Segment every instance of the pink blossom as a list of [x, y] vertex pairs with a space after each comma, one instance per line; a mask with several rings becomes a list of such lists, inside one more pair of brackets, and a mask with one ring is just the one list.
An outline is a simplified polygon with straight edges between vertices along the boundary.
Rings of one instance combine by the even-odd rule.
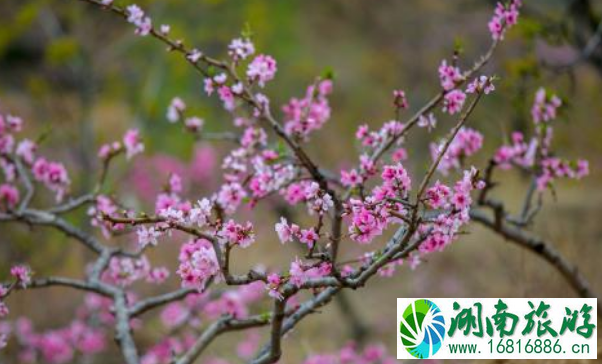
[[215, 88], [214, 81], [210, 78], [205, 78], [204, 81], [204, 90], [207, 95], [210, 96], [213, 94]]
[[341, 173], [341, 182], [344, 186], [349, 187], [355, 187], [359, 186], [362, 182], [362, 178], [358, 172], [354, 169], [353, 169], [349, 171], [342, 170]]
[[147, 278], [147, 282], [155, 284], [160, 284], [165, 282], [170, 275], [170, 271], [167, 268], [163, 267], [155, 267], [157, 268], [152, 268], [149, 272]]
[[221, 228], [220, 233], [223, 238], [225, 243], [239, 246], [245, 248], [251, 245], [255, 240], [255, 235], [253, 230], [253, 226], [249, 221], [244, 224], [238, 224], [232, 220], [230, 220]]
[[243, 38], [237, 38], [232, 40], [228, 47], [228, 53], [232, 59], [236, 62], [241, 61], [239, 60], [244, 60], [255, 53], [255, 48], [253, 44], [250, 39], [246, 38], [242, 39]]
[[194, 287], [203, 290], [208, 280], [213, 277], [218, 275], [220, 271], [218, 260], [212, 247], [206, 240], [195, 240], [183, 245], [181, 249], [179, 258], [180, 264], [176, 273], [179, 275], [182, 281], [182, 286], [187, 287]]
[[21, 118], [17, 116], [10, 115], [6, 115], [5, 121], [6, 120], [7, 125], [12, 132], [20, 132], [22, 129], [23, 122]]
[[165, 24], [161, 24], [159, 29], [161, 34], [166, 36], [167, 35], [168, 35], [171, 29], [170, 25]]
[[268, 291], [268, 295], [273, 298], [280, 300], [284, 298], [280, 292], [279, 289], [282, 282], [279, 275], [275, 273], [272, 273], [267, 276], [267, 281], [266, 288]]
[[228, 77], [226, 73], [225, 72], [221, 72], [213, 77], [213, 79], [217, 84], [222, 85], [226, 83]]
[[285, 189], [281, 192], [284, 196], [285, 200], [292, 205], [297, 204], [305, 199], [304, 186], [300, 183], [292, 183]]
[[303, 263], [300, 259], [296, 258], [291, 264], [289, 272], [289, 281], [296, 286], [300, 287], [309, 280], [318, 278], [326, 276], [331, 273], [331, 264], [325, 262], [318, 265], [310, 265]]
[[33, 163], [35, 157], [35, 153], [37, 149], [37, 145], [32, 141], [28, 139], [24, 139], [18, 143], [16, 150], [16, 154], [24, 161], [29, 164]]
[[192, 49], [186, 56], [186, 57], [190, 62], [195, 63], [196, 63], [202, 58], [203, 54], [202, 52], [197, 49]]
[[513, 164], [524, 167], [531, 167], [535, 162], [535, 156], [538, 144], [538, 140], [534, 137], [529, 143], [525, 142], [523, 134], [519, 132], [514, 132], [511, 137], [512, 143], [511, 145], [502, 145], [497, 151], [494, 156], [494, 161], [499, 165], [501, 169], [509, 169]]
[[43, 158], [38, 158], [34, 163], [32, 167], [32, 173], [35, 180], [43, 183], [47, 188], [56, 193], [57, 202], [61, 200], [69, 187], [70, 181], [65, 168], [61, 163], [55, 162], [50, 162]]
[[16, 206], [19, 201], [19, 190], [11, 184], [4, 184], [0, 185], [0, 207], [4, 207], [6, 209], [12, 209]]
[[[8, 307], [4, 302], [0, 301], [0, 318], [3, 318], [7, 316], [10, 312]], [[6, 337], [2, 337], [1, 336], [0, 341], [6, 339]], [[4, 345], [0, 345], [0, 348], [4, 347]]]
[[280, 222], [275, 225], [275, 231], [277, 232], [279, 239], [283, 244], [286, 242], [291, 242], [296, 235], [298, 234], [300, 229], [298, 225], [294, 224], [288, 224], [287, 220], [283, 217], [281, 217]]
[[107, 281], [112, 282], [123, 287], [131, 286], [135, 282], [146, 278], [150, 270], [150, 264], [148, 260], [145, 256], [139, 258], [119, 257], [114, 257], [110, 260], [108, 270], [103, 275], [103, 279]]
[[236, 291], [230, 291], [225, 293], [218, 299], [208, 303], [203, 309], [203, 313], [210, 319], [216, 319], [224, 315], [229, 315], [236, 318], [243, 318], [248, 316], [248, 310], [242, 296]]
[[287, 134], [291, 135], [295, 134], [306, 140], [312, 132], [321, 129], [330, 118], [331, 114], [331, 108], [327, 96], [331, 93], [332, 87], [332, 81], [328, 80], [323, 80], [316, 85], [310, 85], [307, 89], [304, 97], [300, 99], [296, 98], [290, 99], [288, 103], [281, 108], [284, 113], [285, 123], [284, 127]]
[[448, 207], [449, 203], [449, 199], [451, 195], [451, 189], [443, 184], [439, 181], [437, 181], [434, 186], [428, 189], [426, 193], [427, 204], [434, 209], [444, 209]]
[[43, 335], [39, 344], [41, 353], [44, 360], [53, 364], [63, 364], [71, 361], [74, 355], [73, 349], [66, 336], [56, 331], [52, 331]]
[[409, 107], [405, 92], [402, 90], [394, 90], [393, 93], [394, 100], [394, 104], [397, 108], [406, 109]]
[[557, 110], [562, 104], [562, 102], [558, 96], [552, 94], [548, 94], [544, 88], [540, 88], [537, 92], [535, 98], [534, 103], [531, 110], [531, 114], [536, 125], [542, 122], [547, 122], [556, 118], [557, 114]]
[[352, 199], [350, 202], [350, 207], [352, 214], [352, 221], [349, 227], [349, 232], [352, 239], [361, 244], [368, 244], [376, 237], [382, 234], [387, 225], [389, 215], [384, 207], [377, 204], [372, 204], [374, 201], [370, 198], [364, 203], [361, 201]]
[[11, 154], [15, 144], [14, 138], [12, 135], [8, 134], [9, 135], [0, 135], [0, 154]]
[[301, 230], [299, 235], [299, 239], [302, 243], [306, 244], [311, 248], [319, 238], [319, 236], [314, 229], [303, 229], [305, 230]]
[[134, 156], [144, 151], [144, 144], [140, 141], [139, 131], [136, 129], [129, 129], [125, 134], [123, 138], [123, 143], [126, 150], [126, 159], [130, 159]]
[[172, 302], [166, 306], [161, 312], [160, 317], [162, 324], [167, 328], [172, 328], [177, 327], [183, 323], [188, 317], [190, 313], [190, 311], [185, 305], [180, 302]]
[[[438, 165], [438, 169], [441, 173], [446, 174], [452, 169], [456, 169], [461, 167], [461, 161], [475, 154], [482, 148], [483, 142], [483, 138], [482, 134], [475, 130], [467, 127], [462, 127], [458, 132], [450, 144], [445, 154]], [[443, 146], [443, 142], [438, 144], [432, 143], [430, 147], [433, 161], [437, 160], [442, 151]]]
[[190, 224], [199, 227], [203, 227], [209, 223], [213, 209], [213, 205], [208, 199], [204, 198], [204, 199], [198, 201], [189, 212], [189, 216], [188, 219]]
[[433, 113], [430, 113], [426, 116], [421, 114], [418, 120], [417, 125], [422, 128], [426, 128], [429, 132], [435, 128], [436, 126], [437, 121]]
[[220, 206], [224, 209], [226, 213], [231, 214], [235, 212], [243, 200], [247, 195], [245, 191], [239, 183], [231, 183], [222, 186], [217, 196], [217, 201]]
[[223, 103], [224, 109], [228, 111], [232, 111], [234, 110], [236, 105], [234, 93], [232, 91], [228, 86], [223, 85], [218, 88], [218, 95], [221, 100]]
[[178, 194], [182, 192], [183, 188], [182, 181], [182, 179], [180, 175], [175, 173], [172, 173], [169, 178], [169, 190], [170, 192]]
[[495, 90], [495, 87], [493, 83], [491, 78], [486, 76], [482, 75], [473, 80], [473, 81], [469, 83], [466, 89], [466, 93], [470, 94], [482, 92], [487, 95]]
[[242, 82], [237, 82], [231, 87], [232, 91], [235, 95], [239, 95], [243, 94], [244, 90], [244, 86]]
[[460, 70], [456, 67], [448, 64], [446, 60], [443, 60], [438, 70], [441, 86], [445, 91], [449, 91], [455, 88], [456, 84], [462, 80], [462, 76]]
[[512, 0], [506, 5], [500, 2], [498, 2], [493, 16], [488, 25], [489, 30], [494, 40], [503, 40], [505, 33], [509, 28], [517, 23], [519, 13], [518, 9], [522, 6], [522, 0]]
[[138, 243], [141, 248], [144, 248], [149, 245], [156, 246], [158, 242], [158, 238], [161, 236], [161, 232], [157, 230], [152, 226], [148, 228], [143, 226], [138, 228], [137, 232], [138, 238]]
[[391, 158], [393, 162], [398, 163], [407, 160], [408, 156], [408, 154], [405, 148], [398, 148], [392, 153]]
[[22, 265], [15, 265], [10, 269], [10, 273], [17, 281], [17, 285], [18, 283], [21, 287], [25, 287], [28, 286], [31, 282], [31, 271], [29, 267]]
[[451, 115], [455, 114], [461, 111], [462, 108], [466, 99], [466, 95], [463, 91], [455, 89], [445, 94], [443, 102], [443, 111], [448, 113]]
[[276, 61], [270, 56], [261, 54], [256, 56], [252, 62], [248, 66], [247, 72], [247, 76], [251, 82], [257, 82], [260, 87], [264, 87], [265, 83], [273, 79], [277, 70]]
[[176, 97], [171, 100], [169, 107], [168, 107], [166, 116], [168, 120], [169, 121], [173, 123], [177, 122], [182, 116], [182, 114], [185, 110], [186, 109], [186, 105], [182, 99], [178, 97]]
[[128, 17], [127, 16], [127, 21], [133, 24], [137, 27], [136, 34], [143, 36], [147, 36], [152, 28], [152, 23], [150, 18], [146, 16], [144, 12], [139, 6], [135, 5], [131, 5], [126, 8]]
[[391, 186], [395, 189], [397, 194], [403, 196], [411, 189], [411, 180], [407, 172], [401, 163], [394, 165], [389, 165], [385, 166], [381, 175], [382, 178], [385, 183], [386, 184]]

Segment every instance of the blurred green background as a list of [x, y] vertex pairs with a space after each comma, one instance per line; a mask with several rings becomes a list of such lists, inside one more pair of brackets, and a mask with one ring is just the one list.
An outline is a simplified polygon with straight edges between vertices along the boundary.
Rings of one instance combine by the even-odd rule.
[[[334, 171], [358, 160], [353, 135], [359, 124], [367, 123], [375, 127], [393, 118], [391, 91], [400, 88], [407, 92], [411, 110], [416, 110], [438, 90], [437, 67], [442, 59], [450, 58], [455, 46], [461, 47], [460, 66], [467, 67], [486, 50], [491, 39], [486, 27], [495, 2], [468, 0], [449, 1], [341, 0], [313, 1], [225, 0], [149, 0], [137, 2], [151, 14], [155, 24], [171, 24], [173, 35], [213, 56], [225, 56], [226, 45], [248, 25], [259, 53], [271, 54], [278, 60], [278, 76], [266, 89], [275, 110], [291, 97], [303, 95], [306, 86], [325, 70], [334, 69], [333, 116], [323, 131], [313, 138], [308, 151]], [[194, 112], [205, 119], [208, 131], [230, 130], [232, 121], [215, 100], [203, 96], [201, 79], [180, 57], [168, 54], [156, 40], [135, 36], [132, 27], [121, 19], [75, 0], [0, 1], [0, 108], [24, 116], [28, 136], [47, 135], [42, 147], [56, 158], [66, 160], [73, 180], [73, 194], [91, 189], [98, 166], [95, 157], [99, 144], [119, 138], [127, 128], [140, 127], [147, 147], [147, 160], [174, 157], [185, 165], [194, 159], [195, 148], [209, 148], [165, 121], [165, 110], [172, 97], [181, 95]], [[530, 130], [529, 111], [535, 90], [542, 85], [558, 93], [567, 104], [556, 125], [555, 146], [568, 158], [583, 157], [590, 161], [591, 176], [580, 182], [558, 182], [555, 199], [549, 192], [534, 230], [549, 240], [572, 261], [578, 264], [596, 292], [602, 292], [602, 271], [597, 267], [602, 256], [602, 191], [599, 186], [602, 179], [602, 50], [599, 46], [589, 59], [563, 71], [552, 66], [573, 61], [595, 31], [602, 14], [602, 1], [527, 1], [518, 26], [512, 29], [485, 71], [499, 76], [497, 91], [477, 108], [469, 124], [486, 134], [485, 153], [473, 163], [482, 168], [487, 158], [512, 130]], [[370, 341], [384, 341], [393, 352], [394, 342], [391, 333], [396, 297], [425, 295], [431, 297], [562, 297], [575, 295], [561, 277], [538, 258], [476, 227], [442, 254], [435, 254], [413, 272], [404, 266], [394, 278], [377, 280], [352, 302], [371, 329]], [[28, 261], [37, 273], [77, 275], [88, 255], [53, 231], [0, 225], [0, 275], [15, 261]], [[305, 322], [285, 342], [286, 362], [296, 362], [307, 353], [335, 349], [348, 340], [347, 326], [333, 304]], [[80, 300], [79, 294], [50, 289], [41, 303], [32, 292], [10, 299], [14, 315], [32, 311], [36, 327], [54, 327], [66, 323]], [[257, 235], [267, 237], [249, 251], [241, 265], [253, 266], [259, 261], [276, 268], [296, 253], [292, 250], [275, 255], [274, 215], [265, 215]], [[411, 159], [407, 166], [417, 176], [429, 160], [428, 141], [444, 134], [451, 121], [441, 116], [438, 129], [431, 134], [417, 132], [406, 144]], [[147, 209], [151, 206], [127, 182], [133, 173], [118, 162], [109, 187], [131, 205]], [[508, 183], [495, 193], [517, 207], [527, 182], [523, 175], [508, 173], [498, 176]], [[187, 186], [194, 199], [212, 191], [217, 181], [209, 172], [205, 178]], [[174, 268], [176, 247], [168, 245], [151, 257]], [[229, 340], [224, 338], [213, 349], [217, 354], [229, 352]], [[214, 150], [216, 171], [226, 147], [218, 144]], [[155, 340], [160, 333], [150, 332], [137, 336], [142, 342]], [[163, 170], [154, 177], [157, 184], [164, 182], [167, 173]], [[70, 218], [75, 222], [85, 223], [85, 211]], [[143, 173], [149, 164], [136, 165]]]

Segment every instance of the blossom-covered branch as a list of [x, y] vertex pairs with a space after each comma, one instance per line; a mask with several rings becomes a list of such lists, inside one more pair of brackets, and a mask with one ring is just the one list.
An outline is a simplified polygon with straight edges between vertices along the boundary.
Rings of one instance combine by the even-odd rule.
[[[483, 173], [468, 162], [483, 147], [484, 135], [466, 124], [480, 101], [494, 92], [496, 77], [480, 73], [518, 17], [521, 0], [498, 4], [488, 26], [493, 41], [482, 57], [462, 71], [459, 53], [438, 65], [439, 92], [403, 122], [412, 94], [403, 90], [393, 90], [394, 120], [386, 121], [377, 131], [360, 124], [355, 137], [360, 150], [356, 168], [331, 173], [309, 152], [308, 141], [329, 121], [332, 112], [329, 100], [335, 85], [330, 77], [317, 77], [301, 94], [282, 105], [280, 119], [273, 113], [267, 89], [278, 72], [277, 61], [270, 55], [258, 53], [248, 33], [230, 42], [223, 58], [211, 56], [170, 36], [170, 25], [157, 25], [139, 5], [117, 6], [113, 0], [79, 0], [122, 17], [134, 26], [137, 35], [155, 38], [189, 63], [201, 76], [199, 83], [208, 96], [218, 96], [227, 117], [232, 119], [234, 131], [207, 133], [204, 119], [192, 113], [183, 97], [175, 96], [166, 108], [165, 119], [200, 140], [231, 142], [221, 165], [219, 188], [204, 196], [188, 196], [183, 176], [171, 173], [162, 190], [154, 196], [154, 211], [133, 209], [130, 199], [121, 199], [118, 191], [106, 191], [113, 160], [123, 157], [128, 161], [145, 151], [142, 132], [130, 128], [121, 139], [101, 145], [98, 151], [100, 170], [95, 189], [76, 198], [70, 195], [71, 179], [64, 164], [44, 156], [43, 146], [21, 136], [22, 120], [9, 114], [0, 113], [0, 163], [4, 178], [0, 191], [0, 223], [14, 223], [54, 228], [94, 253], [82, 280], [58, 277], [33, 279], [30, 267], [16, 264], [10, 271], [12, 281], [0, 285], [0, 317], [8, 315], [6, 297], [22, 289], [61, 286], [86, 291], [84, 302], [73, 322], [64, 329], [36, 334], [30, 322], [16, 326], [14, 342], [28, 362], [43, 360], [58, 364], [70, 362], [76, 355], [91, 356], [106, 350], [106, 337], [111, 331], [127, 364], [193, 363], [217, 337], [237, 330], [249, 333], [236, 352], [242, 359], [255, 363], [276, 363], [283, 355], [282, 340], [295, 326], [346, 290], [364, 289], [376, 277], [391, 277], [401, 264], [414, 268], [431, 254], [440, 253], [465, 233], [472, 219], [498, 234], [538, 253], [558, 269], [581, 295], [594, 296], [584, 277], [548, 243], [534, 238], [525, 232], [543, 204], [541, 196], [560, 177], [580, 179], [588, 174], [588, 162], [562, 160], [552, 150], [552, 122], [563, 102], [544, 89], [537, 91], [532, 111], [534, 134], [528, 141], [521, 133], [512, 134], [512, 143], [500, 147]], [[502, 203], [491, 199], [493, 168], [519, 168], [534, 178], [517, 219], [509, 215]], [[413, 134], [442, 128], [438, 116], [456, 118], [443, 139], [433, 141], [428, 149], [433, 159], [418, 179], [410, 173], [404, 160], [412, 157], [403, 144]], [[295, 244], [300, 255], [276, 268], [255, 260], [245, 274], [235, 273], [242, 255], [236, 252], [277, 239], [283, 244]], [[242, 221], [240, 212], [274, 200], [307, 215], [285, 214], [268, 223], [274, 233], [257, 237], [261, 221]], [[142, 349], [134, 338], [148, 321], [158, 318], [167, 333], [157, 344]], [[153, 266], [146, 253], [167, 240], [179, 249], [178, 259], [169, 267]], [[85, 206], [93, 231], [71, 223], [67, 216]], [[143, 298], [136, 284], [156, 284], [163, 292]], [[35, 197], [45, 189], [54, 195], [55, 203], [41, 208]], [[357, 363], [385, 362], [386, 356], [378, 349]], [[181, 287], [165, 289], [168, 276], [174, 272]], [[263, 346], [257, 329], [270, 327]], [[354, 347], [344, 349], [347, 356], [359, 358]], [[493, 209], [493, 217], [485, 216], [478, 208]], [[361, 245], [367, 253], [357, 253], [353, 244]], [[0, 344], [9, 339], [0, 332]]]

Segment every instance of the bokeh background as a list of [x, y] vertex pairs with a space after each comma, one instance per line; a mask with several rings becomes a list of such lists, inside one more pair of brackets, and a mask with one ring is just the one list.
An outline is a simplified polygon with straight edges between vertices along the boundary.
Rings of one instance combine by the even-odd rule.
[[[186, 175], [188, 195], [197, 198], [210, 193], [219, 183], [219, 166], [227, 146], [201, 143], [166, 121], [165, 112], [171, 98], [179, 94], [205, 122], [209, 131], [230, 130], [231, 120], [215, 101], [202, 95], [202, 79], [179, 57], [168, 54], [154, 39], [135, 36], [132, 27], [118, 18], [74, 0], [0, 1], [0, 108], [25, 118], [27, 135], [44, 138], [43, 149], [56, 158], [66, 161], [73, 181], [73, 195], [90, 190], [99, 167], [95, 155], [99, 144], [116, 139], [132, 126], [142, 130], [147, 152], [130, 166], [117, 162], [108, 189], [132, 207], [149, 210], [153, 204], [147, 199], [160, 189], [171, 171]], [[174, 35], [212, 55], [225, 56], [225, 46], [245, 28], [251, 29], [258, 52], [272, 54], [278, 61], [278, 74], [266, 89], [275, 108], [303, 92], [306, 86], [326, 70], [334, 70], [333, 117], [309, 145], [309, 152], [333, 171], [348, 166], [358, 158], [352, 135], [361, 122], [375, 127], [392, 118], [391, 91], [400, 88], [407, 91], [411, 110], [416, 110], [438, 90], [437, 68], [442, 58], [450, 58], [455, 47], [461, 48], [460, 64], [467, 67], [487, 49], [490, 39], [486, 24], [493, 10], [493, 1], [471, 0], [375, 1], [355, 0], [302, 1], [238, 0], [144, 0], [137, 2], [152, 15], [154, 22], [170, 24]], [[566, 158], [584, 157], [590, 161], [591, 176], [580, 182], [560, 181], [554, 194], [545, 194], [545, 206], [532, 230], [547, 239], [571, 261], [577, 263], [595, 291], [602, 292], [602, 270], [598, 269], [602, 253], [602, 188], [602, 47], [598, 47], [590, 57], [567, 68], [557, 67], [574, 61], [595, 31], [602, 16], [602, 1], [535, 0], [526, 2], [519, 25], [511, 31], [485, 71], [499, 76], [497, 91], [477, 108], [469, 124], [486, 134], [485, 152], [472, 162], [479, 167], [512, 130], [530, 130], [529, 110], [535, 90], [542, 85], [558, 93], [567, 104], [556, 123], [555, 146]], [[574, 297], [574, 293], [560, 275], [537, 257], [473, 225], [467, 234], [441, 254], [434, 254], [414, 271], [405, 266], [392, 278], [375, 279], [367, 289], [347, 295], [369, 333], [367, 341], [382, 341], [394, 352], [395, 297]], [[88, 254], [59, 234], [49, 230], [14, 227], [0, 224], [0, 276], [15, 262], [28, 262], [39, 276], [50, 274], [81, 275]], [[332, 304], [304, 322], [284, 341], [285, 363], [296, 363], [309, 353], [335, 350], [351, 338], [348, 322], [337, 304]], [[61, 289], [15, 295], [8, 301], [14, 316], [27, 313], [40, 329], [60, 326], [69, 321], [82, 298], [80, 294]], [[272, 229], [277, 216], [268, 206], [244, 213], [259, 225], [260, 242], [246, 252], [233, 255], [241, 271], [260, 262], [272, 268], [282, 267], [298, 252], [290, 247], [281, 248]], [[417, 133], [408, 141], [409, 169], [417, 176], [429, 161], [428, 142], [444, 134], [452, 120], [441, 117], [437, 131]], [[505, 183], [495, 194], [518, 207], [528, 183], [526, 177], [512, 172], [496, 176]], [[177, 244], [165, 243], [150, 255], [153, 262], [175, 268]], [[233, 340], [223, 337], [210, 350], [211, 354], [231, 356]], [[158, 327], [136, 335], [141, 344], [151, 343], [162, 334]], [[85, 210], [69, 217], [74, 223], [88, 224]], [[35, 201], [41, 205], [51, 202], [42, 196]], [[350, 244], [342, 249], [351, 255], [355, 248]], [[120, 362], [105, 356], [101, 363]]]

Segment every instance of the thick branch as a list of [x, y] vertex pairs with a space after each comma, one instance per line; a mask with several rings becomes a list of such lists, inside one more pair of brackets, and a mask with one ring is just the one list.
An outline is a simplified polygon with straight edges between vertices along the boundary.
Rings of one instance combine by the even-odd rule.
[[[504, 224], [496, 224], [495, 219], [491, 218], [481, 211], [473, 209], [469, 212], [472, 220], [477, 222], [507, 239], [535, 253], [544, 259], [560, 272], [567, 281], [581, 297], [586, 297], [597, 298], [596, 294], [591, 289], [589, 284], [578, 268], [567, 260], [548, 242], [537, 237], [532, 236], [517, 228]], [[598, 302], [598, 309], [602, 309], [602, 303]]]
[[243, 319], [234, 319], [230, 316], [221, 318], [210, 325], [201, 335], [190, 349], [179, 359], [174, 363], [179, 364], [192, 364], [209, 345], [212, 341], [220, 335], [226, 332], [242, 330], [267, 325], [270, 321], [270, 315], [258, 315]]

